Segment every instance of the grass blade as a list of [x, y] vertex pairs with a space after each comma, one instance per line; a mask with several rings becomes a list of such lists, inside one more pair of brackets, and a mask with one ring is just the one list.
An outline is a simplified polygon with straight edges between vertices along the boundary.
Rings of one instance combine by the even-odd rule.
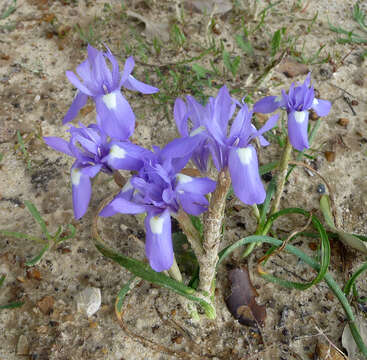
[[48, 243], [42, 248], [41, 252], [29, 261], [25, 262], [26, 266], [33, 266], [39, 263], [39, 262], [42, 258], [45, 253], [49, 248], [49, 243]]
[[20, 307], [24, 305], [24, 302], [11, 302], [11, 303], [4, 305], [0, 305], [0, 310], [9, 309], [19, 308]]
[[122, 287], [117, 296], [115, 303], [115, 312], [118, 319], [119, 320], [121, 320], [122, 310], [123, 304], [126, 296], [141, 280], [135, 276], [132, 276], [126, 284]]
[[28, 239], [39, 243], [43, 243], [45, 242], [41, 239], [24, 233], [10, 231], [4, 230], [0, 230], [0, 234], [7, 236], [13, 237], [19, 239]]
[[42, 230], [42, 231], [46, 236], [48, 240], [52, 240], [50, 239], [52, 238], [47, 229], [47, 228], [46, 224], [41, 215], [38, 211], [34, 204], [29, 201], [24, 201], [24, 203], [27, 208], [36, 221], [38, 222]]

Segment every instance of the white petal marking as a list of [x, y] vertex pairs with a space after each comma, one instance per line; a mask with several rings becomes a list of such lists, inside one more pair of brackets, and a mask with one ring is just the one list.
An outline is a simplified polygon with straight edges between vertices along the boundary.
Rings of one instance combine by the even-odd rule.
[[194, 136], [204, 131], [205, 131], [206, 127], [205, 129], [205, 126], [200, 126], [194, 130], [190, 133], [190, 137]]
[[282, 100], [282, 96], [280, 95], [278, 96], [273, 100], [278, 103]]
[[121, 191], [121, 192], [125, 192], [129, 190], [133, 189], [133, 187], [130, 181], [130, 179], [129, 179], [122, 188]]
[[117, 158], [121, 159], [125, 158], [126, 152], [124, 149], [116, 145], [113, 145], [110, 150], [110, 156], [113, 158]]
[[153, 234], [162, 234], [163, 230], [163, 225], [164, 221], [163, 217], [155, 216], [153, 217], [151, 217], [149, 223], [151, 230]]
[[80, 170], [81, 169], [75, 168], [71, 170], [71, 181], [74, 186], [78, 186], [80, 182], [80, 179], [82, 174]]
[[303, 123], [306, 118], [306, 111], [295, 111], [294, 116], [297, 123]]
[[242, 164], [245, 165], [251, 164], [250, 163], [252, 159], [252, 152], [251, 148], [245, 147], [247, 148], [240, 148], [236, 150]]
[[184, 174], [179, 173], [179, 174], [176, 175], [176, 176], [178, 183], [183, 184], [188, 183], [192, 181], [192, 177], [190, 176], [188, 176]]
[[104, 103], [107, 107], [109, 110], [114, 109], [115, 109], [117, 104], [116, 99], [116, 95], [114, 92], [107, 94], [102, 97]]
[[319, 103], [318, 99], [314, 98], [312, 105], [313, 106], [317, 106]]

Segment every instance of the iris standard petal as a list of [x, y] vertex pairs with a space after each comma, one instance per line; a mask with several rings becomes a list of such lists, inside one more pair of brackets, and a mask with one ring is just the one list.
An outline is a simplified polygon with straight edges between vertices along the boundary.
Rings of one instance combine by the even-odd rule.
[[259, 174], [257, 154], [255, 148], [251, 145], [243, 148], [232, 148], [229, 155], [229, 168], [234, 192], [239, 199], [246, 204], [250, 205], [263, 203], [265, 199], [266, 193]]
[[111, 142], [109, 152], [107, 156], [102, 159], [102, 161], [107, 163], [110, 167], [114, 169], [133, 170], [139, 170], [143, 165], [143, 160], [146, 155], [150, 154], [150, 152], [136, 145], [129, 142]]
[[173, 263], [173, 251], [171, 235], [171, 221], [169, 212], [166, 211], [158, 215], [150, 214], [149, 213], [145, 219], [146, 237], [146, 255], [149, 260], [150, 265], [152, 269], [158, 272], [170, 269]]
[[199, 135], [185, 137], [181, 138], [177, 138], [172, 141], [165, 146], [161, 151], [160, 155], [163, 159], [185, 158], [190, 155], [199, 147], [203, 140], [202, 135], [198, 134]]
[[216, 182], [208, 178], [201, 178], [193, 177], [180, 173], [176, 175], [177, 184], [175, 189], [178, 191], [183, 191], [188, 193], [192, 193], [204, 195], [210, 193], [214, 191], [216, 187]]
[[250, 140], [260, 136], [266, 132], [272, 129], [276, 124], [278, 120], [279, 116], [279, 114], [276, 114], [269, 118], [262, 128], [257, 131], [256, 131], [249, 137], [249, 141], [252, 141]]
[[263, 113], [269, 113], [273, 112], [279, 108], [281, 104], [281, 97], [277, 96], [269, 96], [263, 98], [254, 104], [253, 110], [254, 112]]
[[188, 110], [186, 104], [182, 99], [178, 98], [177, 98], [174, 105], [174, 118], [179, 132], [182, 137], [188, 136], [188, 116], [187, 112]]
[[74, 99], [69, 109], [63, 119], [62, 123], [65, 124], [73, 120], [78, 114], [81, 108], [84, 107], [87, 102], [88, 97], [89, 96], [78, 90]]
[[127, 100], [123, 96], [119, 89], [105, 95], [95, 98], [97, 114], [98, 112], [99, 125], [104, 131], [108, 135], [112, 138], [122, 140], [126, 140], [133, 134], [135, 125], [135, 116]]
[[132, 56], [130, 56], [125, 62], [124, 68], [122, 74], [120, 81], [119, 88], [125, 83], [132, 72], [135, 65], [135, 62]]
[[83, 93], [90, 96], [93, 96], [93, 94], [79, 79], [72, 71], [66, 71], [66, 75], [70, 82], [78, 89]]
[[99, 214], [99, 216], [103, 217], [107, 217], [115, 215], [116, 213], [129, 214], [138, 214], [146, 212], [146, 208], [144, 205], [138, 204], [132, 201], [130, 201], [125, 198], [121, 196], [117, 195]]
[[298, 150], [301, 151], [309, 147], [308, 138], [308, 125], [309, 111], [293, 111], [288, 114], [288, 133], [289, 139], [293, 147]]
[[160, 91], [159, 90], [159, 89], [153, 86], [144, 83], [138, 80], [134, 77], [131, 75], [129, 75], [125, 82], [121, 85], [124, 87], [129, 90], [136, 91], [138, 91], [143, 94], [152, 94]]
[[325, 100], [318, 99], [314, 98], [312, 105], [312, 110], [313, 108], [316, 112], [318, 116], [325, 116], [329, 113], [331, 108], [331, 104], [329, 101]]
[[64, 153], [70, 156], [73, 156], [73, 154], [70, 149], [69, 146], [69, 142], [68, 142], [61, 138], [57, 137], [43, 137], [44, 140], [47, 145], [56, 150]]

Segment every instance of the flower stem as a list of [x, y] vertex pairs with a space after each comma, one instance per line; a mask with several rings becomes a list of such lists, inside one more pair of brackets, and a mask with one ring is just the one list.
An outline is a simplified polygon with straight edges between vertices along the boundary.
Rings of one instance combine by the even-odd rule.
[[182, 282], [182, 275], [176, 261], [176, 260], [175, 256], [173, 259], [173, 263], [171, 267], [168, 271], [169, 275], [174, 279], [180, 282]]
[[[292, 150], [292, 146], [290, 143], [289, 138], [287, 138], [287, 141], [281, 158], [277, 182], [276, 192], [274, 202], [271, 209], [270, 215], [271, 215], [278, 211], [280, 203], [281, 196], [283, 192], [287, 174], [289, 161], [290, 161]], [[266, 233], [262, 234], [265, 235], [269, 229], [267, 229]]]
[[216, 189], [212, 195], [208, 210], [204, 217], [204, 237], [203, 241], [204, 255], [200, 260], [199, 285], [199, 289], [205, 293], [210, 294], [212, 293], [212, 285], [214, 277], [215, 277], [216, 265], [218, 258], [218, 250], [222, 233], [222, 225], [226, 202], [226, 198], [231, 182], [231, 181], [228, 169], [223, 169], [218, 175], [218, 177]]

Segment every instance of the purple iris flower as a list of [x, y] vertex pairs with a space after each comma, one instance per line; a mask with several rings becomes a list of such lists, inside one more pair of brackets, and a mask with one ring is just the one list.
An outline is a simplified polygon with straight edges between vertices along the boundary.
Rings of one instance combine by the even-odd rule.
[[293, 147], [300, 151], [309, 148], [308, 137], [308, 128], [309, 110], [312, 109], [320, 116], [326, 116], [329, 112], [331, 108], [331, 103], [328, 101], [315, 98], [313, 85], [312, 87], [310, 83], [310, 72], [303, 83], [296, 87], [294, 83], [291, 84], [288, 94], [282, 89], [282, 96], [268, 96], [258, 101], [254, 106], [254, 111], [261, 113], [270, 113], [279, 108], [285, 109], [288, 114], [288, 133], [289, 139]]
[[71, 126], [69, 130], [71, 137], [69, 142], [57, 137], [44, 137], [45, 143], [54, 149], [76, 158], [71, 170], [71, 177], [74, 215], [76, 219], [80, 219], [86, 212], [91, 198], [91, 178], [101, 171], [111, 175], [115, 169], [134, 170], [138, 170], [143, 164], [141, 157], [147, 155], [148, 151], [138, 146], [126, 141], [121, 141], [109, 140], [108, 136], [95, 124], [86, 127], [81, 124], [79, 128]]
[[[76, 70], [78, 77], [71, 71], [65, 72], [69, 80], [78, 90], [72, 104], [63, 120], [63, 124], [72, 121], [77, 115], [79, 111], [86, 103], [89, 96], [95, 101], [97, 114], [99, 115], [99, 120], [98, 124], [104, 131], [109, 136], [117, 138], [117, 133], [120, 140], [126, 140], [132, 135], [135, 125], [135, 116], [128, 102], [121, 92], [121, 87], [131, 90], [138, 91], [144, 94], [151, 94], [159, 91], [157, 88], [143, 83], [135, 79], [131, 74], [134, 67], [134, 61], [132, 56], [126, 60], [123, 72], [120, 74], [119, 66], [117, 61], [108, 48], [106, 52], [99, 51], [88, 44], [88, 58], [78, 66]], [[106, 59], [112, 64], [112, 73], [110, 68], [106, 63]], [[78, 76], [83, 80], [82, 83]]]
[[[278, 115], [272, 116], [261, 129], [257, 130], [251, 122], [252, 113], [245, 103], [241, 104], [231, 97], [227, 88], [223, 86], [215, 98], [210, 98], [205, 107], [197, 103], [195, 99], [188, 98], [187, 108], [182, 100], [177, 100], [175, 106], [175, 119], [182, 138], [173, 142], [181, 145], [180, 150], [182, 154], [195, 154], [197, 159], [193, 158], [196, 164], [201, 163], [206, 166], [197, 166], [201, 170], [206, 169], [208, 158], [208, 151], [212, 156], [213, 162], [218, 171], [229, 167], [233, 188], [236, 195], [240, 200], [249, 205], [263, 203], [266, 193], [259, 175], [257, 153], [251, 141], [257, 137], [259, 138], [261, 147], [270, 144], [263, 138], [262, 134], [274, 127], [278, 119]], [[227, 128], [239, 105], [239, 110], [234, 119], [228, 136]], [[174, 154], [174, 147], [166, 146], [167, 155]], [[192, 130], [188, 131], [188, 118], [193, 122]], [[190, 109], [195, 108], [196, 112]]]
[[[207, 210], [208, 202], [205, 195], [215, 190], [216, 182], [207, 178], [196, 178], [180, 173], [188, 160], [180, 161], [174, 157], [165, 157], [163, 149], [155, 148], [154, 152], [144, 158], [144, 163], [136, 175], [131, 178], [116, 197], [101, 211], [100, 216], [111, 216], [117, 213], [129, 214], [148, 213], [145, 219], [146, 237], [146, 254], [152, 268], [158, 272], [170, 269], [173, 263], [173, 252], [171, 234], [171, 223], [170, 214], [175, 213], [181, 208], [186, 212], [193, 215], [198, 215]], [[177, 148], [176, 154], [180, 153]]]

